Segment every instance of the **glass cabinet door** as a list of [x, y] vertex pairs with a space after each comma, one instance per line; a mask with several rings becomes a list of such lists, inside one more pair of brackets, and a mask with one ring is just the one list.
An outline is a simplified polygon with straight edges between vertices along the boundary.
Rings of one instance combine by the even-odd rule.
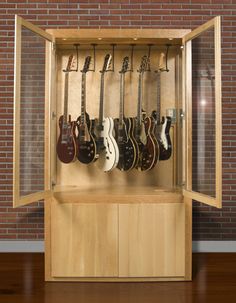
[[185, 136], [186, 140], [185, 177], [185, 184], [184, 195], [197, 201], [220, 208], [222, 203], [222, 150], [221, 143], [222, 139], [221, 98], [221, 59], [220, 26], [220, 17], [216, 17], [188, 34], [184, 37], [185, 59], [185, 73], [186, 81], [185, 86], [186, 112], [186, 121]]
[[[50, 196], [50, 162], [49, 135], [50, 131], [49, 118], [50, 92], [49, 82], [50, 74], [50, 66], [52, 57], [51, 52], [53, 39], [51, 35], [21, 18], [16, 15], [15, 24], [15, 52], [14, 105], [14, 165], [13, 170], [14, 174], [13, 195], [13, 203], [14, 207], [36, 201]], [[46, 53], [47, 55], [47, 65], [46, 62]]]

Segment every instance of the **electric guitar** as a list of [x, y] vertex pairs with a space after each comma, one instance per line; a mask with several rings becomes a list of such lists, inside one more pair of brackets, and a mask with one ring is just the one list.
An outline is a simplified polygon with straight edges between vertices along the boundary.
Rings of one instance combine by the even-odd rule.
[[71, 121], [71, 116], [70, 114], [68, 118], [68, 94], [69, 76], [69, 72], [70, 72], [73, 60], [73, 55], [70, 55], [69, 57], [67, 66], [65, 70], [64, 69], [65, 75], [64, 98], [64, 111], [63, 115], [59, 118], [59, 124], [60, 132], [56, 148], [58, 157], [62, 163], [68, 163], [72, 162], [76, 160], [77, 149], [75, 129], [76, 129], [76, 123], [77, 122]]
[[110, 117], [104, 117], [104, 78], [105, 74], [108, 70], [112, 59], [110, 54], [107, 54], [104, 59], [104, 63], [103, 67], [101, 71], [100, 97], [99, 118], [98, 123], [96, 129], [96, 143], [98, 148], [99, 156], [97, 163], [99, 168], [106, 172], [110, 171], [116, 167], [119, 160], [119, 151], [118, 146], [113, 136], [114, 126], [114, 120]]
[[164, 53], [161, 53], [158, 70], [157, 71], [157, 110], [153, 111], [152, 114], [153, 119], [154, 117], [155, 123], [155, 135], [159, 143], [160, 150], [160, 154], [159, 159], [162, 160], [167, 160], [171, 157], [172, 151], [172, 147], [171, 140], [169, 132], [170, 132], [171, 122], [171, 117], [168, 116], [160, 118], [161, 108], [161, 73], [163, 69], [163, 65]]
[[120, 73], [120, 108], [119, 119], [115, 119], [115, 127], [116, 141], [118, 145], [119, 151], [119, 161], [117, 166], [120, 170], [125, 171], [131, 170], [135, 166], [137, 159], [139, 150], [137, 142], [133, 139], [134, 122], [134, 118], [124, 118], [124, 105], [125, 83], [125, 74], [127, 71], [129, 62], [129, 58], [125, 57], [123, 60], [123, 64]]
[[77, 158], [81, 163], [88, 164], [96, 160], [98, 157], [97, 151], [96, 144], [93, 131], [93, 125], [87, 112], [86, 111], [86, 73], [88, 72], [91, 60], [91, 56], [87, 56], [85, 60], [84, 66], [82, 70], [81, 69], [82, 74], [81, 89], [81, 115], [80, 115], [77, 120], [78, 136], [77, 138], [78, 148]]
[[136, 168], [142, 171], [150, 170], [154, 167], [157, 162], [159, 158], [159, 148], [158, 143], [152, 131], [153, 129], [153, 122], [151, 117], [146, 116], [146, 114], [142, 108], [142, 103], [143, 95], [142, 97], [143, 83], [143, 73], [147, 70], [148, 58], [147, 56], [143, 56], [142, 58], [140, 67], [138, 71], [139, 75], [138, 90], [138, 108], [135, 129], [135, 138], [138, 144], [139, 148], [139, 159]]

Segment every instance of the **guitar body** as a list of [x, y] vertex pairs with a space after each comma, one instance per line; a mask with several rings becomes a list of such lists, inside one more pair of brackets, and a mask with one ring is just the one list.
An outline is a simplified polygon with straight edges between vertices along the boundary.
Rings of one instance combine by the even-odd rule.
[[138, 142], [136, 141], [135, 134], [135, 128], [136, 122], [135, 118], [129, 118], [130, 122], [130, 131], [129, 133], [130, 137], [130, 141], [131, 139], [134, 146], [135, 152], [136, 152], [134, 166], [132, 167], [136, 167], [137, 166], [139, 161], [140, 154], [139, 150], [140, 151]]
[[120, 130], [119, 127], [119, 119], [115, 119], [115, 125], [116, 141], [118, 145], [119, 151], [119, 161], [117, 165], [117, 168], [123, 171], [128, 171], [132, 169], [135, 166], [137, 157], [137, 150], [135, 144], [130, 136], [131, 132], [133, 128], [132, 121], [130, 118], [124, 118], [123, 122], [123, 126]]
[[[171, 117], [167, 116], [168, 117], [162, 117], [162, 120], [160, 124], [156, 124], [155, 131], [155, 137], [157, 138], [159, 145], [160, 151], [160, 155], [159, 159], [162, 160], [167, 160], [171, 157], [172, 151], [172, 145], [170, 136], [169, 131], [170, 133], [171, 121]], [[152, 115], [154, 118], [155, 120], [156, 114], [156, 113], [157, 112], [153, 111]]]
[[169, 131], [170, 133], [171, 122], [171, 118], [167, 116], [168, 117], [163, 118], [162, 126], [160, 136], [160, 147], [161, 145], [160, 152], [160, 160], [167, 160], [171, 157], [172, 151], [172, 145], [170, 136]]
[[90, 120], [89, 116], [86, 111], [85, 116], [86, 123], [81, 125], [81, 116], [77, 119], [78, 135], [77, 139], [78, 147], [77, 157], [80, 162], [86, 164], [88, 164], [95, 161], [98, 157], [96, 144], [92, 128], [92, 123]]
[[100, 150], [99, 157], [97, 162], [99, 168], [106, 172], [110, 171], [116, 167], [118, 163], [119, 159], [119, 151], [118, 146], [113, 135], [114, 126], [114, 122], [112, 118], [108, 117], [103, 120], [103, 128], [100, 133], [98, 140], [99, 152]]
[[146, 117], [144, 120], [144, 124], [146, 136], [146, 143], [143, 147], [142, 152], [142, 157], [140, 165], [140, 169], [143, 171], [152, 169], [154, 167], [158, 160], [159, 151], [158, 144], [156, 144], [156, 141], [154, 137], [151, 132], [152, 126], [152, 120], [150, 117]]
[[69, 121], [65, 126], [63, 121], [63, 117], [62, 115], [59, 119], [59, 123], [60, 133], [58, 140], [56, 149], [58, 157], [62, 163], [70, 163], [76, 160], [77, 147], [75, 130], [76, 128], [76, 122], [72, 121], [71, 123], [71, 116], [69, 116]]
[[152, 139], [153, 143], [154, 141], [155, 149], [155, 156], [154, 161], [152, 167], [153, 169], [158, 162], [159, 162], [160, 152], [159, 144], [157, 139], [155, 135], [155, 126], [156, 128], [155, 119], [152, 117], [150, 117], [151, 121], [150, 133], [149, 134]]
[[136, 168], [142, 171], [150, 170], [153, 167], [155, 160], [156, 153], [155, 148], [155, 144], [151, 135], [150, 134], [152, 120], [148, 117], [147, 116], [141, 124], [141, 130], [136, 124], [135, 133], [135, 138], [139, 148], [139, 156]]

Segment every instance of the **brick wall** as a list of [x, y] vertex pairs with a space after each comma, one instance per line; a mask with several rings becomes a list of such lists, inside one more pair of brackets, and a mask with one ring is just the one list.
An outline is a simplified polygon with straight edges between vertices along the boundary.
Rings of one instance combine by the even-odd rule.
[[0, 2], [0, 132], [0, 239], [43, 239], [43, 204], [37, 203], [16, 210], [12, 208], [12, 159], [13, 127], [13, 63], [14, 29], [14, 14], [17, 14], [44, 28], [101, 27], [176, 28], [194, 28], [208, 20], [212, 17], [218, 15], [222, 15], [222, 67], [223, 73], [222, 77], [223, 83], [223, 209], [219, 210], [196, 203], [194, 205], [193, 236], [194, 240], [236, 240], [236, 115], [236, 88], [235, 83], [236, 59], [235, 55], [236, 40], [235, 36], [236, 26], [236, 4], [234, 0], [175, 0], [157, 1], [147, 0], [143, 1], [135, 0], [107, 0], [93, 1], [83, 0], [79, 1], [73, 0], [50, 0], [46, 1], [32, 0], [11, 0]]

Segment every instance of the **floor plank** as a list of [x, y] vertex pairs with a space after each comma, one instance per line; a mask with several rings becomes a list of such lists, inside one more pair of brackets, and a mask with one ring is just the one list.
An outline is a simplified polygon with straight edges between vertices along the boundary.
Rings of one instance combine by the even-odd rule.
[[20, 253], [2, 253], [0, 256], [0, 303], [67, 303], [109, 303], [147, 303], [199, 303], [219, 303], [236, 303], [236, 254], [232, 253], [212, 254], [193, 254], [193, 282], [177, 282], [127, 283], [84, 283], [44, 282], [44, 255], [36, 253], [32, 254]]

